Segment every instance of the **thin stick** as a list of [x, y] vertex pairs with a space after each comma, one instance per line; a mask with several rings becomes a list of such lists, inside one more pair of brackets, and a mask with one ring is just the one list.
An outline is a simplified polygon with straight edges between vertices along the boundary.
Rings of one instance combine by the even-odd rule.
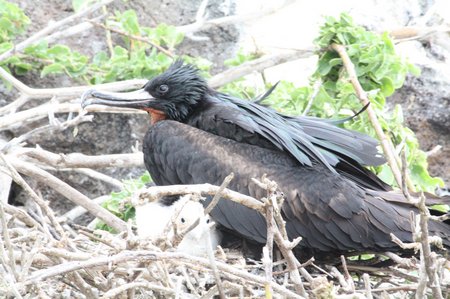
[[5, 52], [0, 55], [0, 61], [2, 61], [16, 53], [21, 51], [32, 44], [36, 43], [44, 37], [48, 35], [55, 30], [60, 29], [67, 24], [88, 14], [100, 8], [104, 5], [110, 4], [114, 0], [105, 0], [98, 3], [93, 4], [93, 5], [82, 10], [59, 21], [51, 23], [46, 27], [41, 30], [25, 40], [18, 44], [12, 49]]
[[100, 299], [115, 298], [120, 294], [128, 290], [132, 289], [143, 288], [147, 289], [170, 296], [175, 294], [175, 291], [172, 289], [160, 286], [152, 283], [146, 282], [131, 282], [119, 286], [108, 291], [100, 297]]
[[4, 203], [0, 203], [0, 221], [2, 229], [3, 239], [3, 241], [0, 237], [0, 250], [4, 251], [3, 250], [4, 246], [6, 248], [8, 256], [6, 257], [9, 263], [8, 265], [10, 269], [15, 280], [16, 281], [18, 280], [19, 276], [19, 274], [16, 268], [15, 260], [13, 250], [14, 252], [13, 247], [9, 234], [9, 230], [7, 225], [6, 216], [5, 212], [3, 208]]
[[346, 259], [345, 256], [341, 255], [341, 262], [344, 272], [345, 278], [347, 282], [347, 283], [350, 287], [352, 293], [356, 292], [355, 291], [355, 286], [352, 278], [348, 270], [347, 265]]
[[[200, 184], [196, 185], [181, 185], [159, 186], [153, 186], [141, 191], [136, 198], [133, 199], [133, 201], [138, 200], [136, 201], [151, 202], [156, 201], [160, 198], [164, 196], [178, 195], [183, 194], [204, 194], [213, 195], [217, 193], [220, 187], [215, 186], [210, 184]], [[256, 210], [262, 212], [264, 208], [264, 204], [258, 200], [252, 197], [233, 191], [229, 189], [225, 188], [222, 192], [222, 198], [228, 199], [233, 201], [244, 205], [248, 207]], [[136, 202], [132, 202], [133, 206], [139, 205], [143, 203]]]
[[[36, 271], [25, 281], [20, 284], [24, 286], [36, 283], [45, 279], [59, 275], [61, 275], [77, 270], [108, 265], [114, 265], [120, 263], [132, 261], [157, 261], [176, 260], [190, 264], [195, 264], [209, 267], [209, 260], [204, 258], [192, 256], [178, 252], [163, 252], [144, 250], [139, 250], [133, 251], [123, 250], [117, 254], [110, 256], [104, 256], [92, 258], [90, 260], [84, 261], [69, 262], [44, 269]], [[263, 286], [265, 283], [265, 279], [256, 275], [251, 274], [221, 262], [217, 262], [218, 269], [224, 272], [247, 280], [252, 283]], [[290, 298], [305, 298], [273, 282], [272, 286], [275, 291]]]
[[142, 152], [126, 154], [117, 154], [105, 155], [91, 156], [78, 153], [62, 154], [56, 154], [41, 148], [28, 148], [20, 150], [20, 154], [33, 158], [41, 162], [56, 168], [90, 168], [92, 169], [110, 167], [116, 168], [123, 167], [134, 167], [143, 165], [143, 156]]
[[[82, 206], [95, 216], [101, 219], [107, 224], [118, 231], [126, 231], [126, 223], [102, 207], [94, 203], [86, 196], [66, 183], [47, 172], [37, 167], [30, 163], [24, 162], [17, 159], [13, 158], [11, 162], [14, 167], [18, 169], [18, 171], [23, 173], [47, 185], [70, 200], [78, 205]], [[61, 230], [59, 223], [57, 225]]]
[[369, 299], [373, 299], [372, 290], [371, 291], [370, 276], [366, 273], [364, 273], [363, 276], [364, 285], [366, 290], [366, 298]]
[[219, 187], [216, 194], [215, 194], [213, 198], [207, 207], [205, 208], [204, 213], [205, 215], [209, 214], [219, 201], [221, 197], [223, 190], [228, 187], [229, 184], [234, 177], [234, 173], [230, 173], [224, 180], [220, 186]]
[[88, 22], [90, 22], [94, 25], [102, 28], [108, 31], [117, 33], [121, 35], [127, 36], [128, 38], [146, 43], [157, 49], [161, 52], [172, 58], [176, 57], [173, 53], [161, 46], [155, 43], [149, 39], [144, 37], [139, 36], [130, 34], [124, 31], [104, 25], [105, 24], [99, 23], [91, 20]]
[[[0, 77], [10, 83], [23, 94], [29, 97], [29, 99], [42, 98], [50, 98], [54, 96], [63, 97], [79, 96], [84, 92], [94, 87], [87, 85], [83, 86], [68, 87], [62, 88], [32, 88], [26, 85], [17, 79], [12, 75], [2, 68], [0, 68]], [[131, 80], [127, 80], [110, 83], [106, 83], [97, 85], [95, 87], [97, 89], [101, 88], [101, 89], [109, 91], [119, 91], [139, 88], [143, 86], [147, 81], [142, 79], [133, 79]]]
[[[102, 181], [106, 183], [119, 189], [122, 189], [124, 185], [123, 184], [122, 182], [110, 176], [92, 169], [86, 168], [80, 168], [76, 169], [67, 169], [69, 170], [77, 172], [85, 175], [100, 181]], [[62, 169], [60, 170], [64, 170], [66, 169]]]
[[[86, 209], [80, 206], [77, 206], [75, 207], [64, 214], [63, 213], [62, 217], [72, 221], [83, 215], [87, 212], [88, 212]], [[109, 195], [103, 195], [105, 196], [101, 196], [94, 199], [92, 201], [97, 204], [100, 205], [107, 200], [111, 198], [110, 197]]]
[[[402, 187], [402, 182], [401, 173], [399, 168], [394, 154], [391, 148], [389, 143], [388, 138], [384, 132], [378, 120], [375, 112], [370, 105], [366, 109], [371, 123], [374, 128], [383, 148], [383, 151], [387, 159], [389, 165], [394, 175], [396, 181], [399, 187]], [[337, 44], [332, 44], [331, 48], [337, 52], [341, 58], [344, 66], [347, 72], [349, 79], [353, 86], [355, 90], [357, 96], [364, 106], [370, 103], [367, 94], [362, 87], [358, 80], [355, 70], [355, 68], [351, 60], [346, 51], [345, 46]]]
[[210, 229], [209, 227], [206, 227], [205, 232], [203, 237], [206, 247], [208, 259], [209, 259], [216, 284], [220, 298], [223, 299], [227, 298], [226, 294], [225, 293], [223, 283], [217, 266], [215, 257], [211, 242], [211, 238]]
[[246, 75], [254, 72], [258, 72], [271, 67], [290, 61], [297, 60], [297, 59], [310, 57], [315, 54], [313, 49], [303, 49], [305, 50], [288, 51], [277, 54], [266, 55], [260, 58], [250, 61], [244, 63], [238, 67], [228, 69], [228, 70], [214, 76], [208, 82], [211, 87], [216, 88], [233, 81]]
[[302, 114], [304, 116], [308, 114], [316, 97], [317, 97], [318, 93], [319, 92], [322, 85], [322, 83], [321, 79], [317, 79], [314, 83], [313, 88], [313, 90], [308, 100], [307, 105], [304, 110]]
[[419, 221], [420, 231], [421, 255], [421, 263], [423, 262], [424, 269], [428, 278], [429, 282], [428, 283], [431, 289], [433, 294], [433, 298], [439, 299], [443, 299], [442, 293], [439, 282], [437, 277], [435, 260], [432, 253], [429, 240], [428, 233], [428, 218], [429, 212], [425, 204], [426, 199], [422, 192], [420, 199], [419, 205], [420, 213], [420, 217]]
[[35, 202], [39, 205], [42, 210], [44, 210], [47, 216], [58, 233], [60, 237], [64, 237], [65, 233], [63, 229], [55, 217], [52, 210], [49, 207], [47, 203], [38, 196], [35, 192], [26, 182], [21, 176], [16, 169], [17, 168], [14, 163], [10, 163], [10, 159], [6, 159], [5, 155], [0, 152], [0, 158], [8, 169], [13, 180], [27, 192]]

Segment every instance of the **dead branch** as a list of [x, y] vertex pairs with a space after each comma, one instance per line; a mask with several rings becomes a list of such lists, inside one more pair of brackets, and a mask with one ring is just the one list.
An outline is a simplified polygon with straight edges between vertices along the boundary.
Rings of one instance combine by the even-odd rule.
[[223, 190], [228, 187], [229, 184], [234, 177], [234, 173], [229, 173], [231, 174], [227, 176], [219, 187], [216, 194], [213, 197], [211, 201], [207, 207], [206, 207], [204, 212], [206, 216], [208, 214], [212, 211], [219, 201], [221, 197], [222, 193]]
[[303, 49], [305, 50], [287, 51], [277, 54], [270, 54], [254, 60], [246, 62], [237, 67], [231, 68], [223, 72], [212, 77], [209, 81], [209, 85], [214, 88], [216, 88], [240, 78], [248, 74], [255, 72], [259, 72], [263, 70], [286, 62], [309, 57], [315, 54], [313, 49]]
[[[140, 205], [146, 202], [151, 202], [156, 201], [162, 197], [167, 196], [185, 194], [193, 194], [214, 195], [219, 191], [220, 187], [209, 184], [199, 184], [197, 185], [182, 185], [160, 186], [153, 186], [139, 192], [132, 200], [132, 205]], [[221, 191], [221, 197], [230, 200], [256, 210], [262, 212], [264, 208], [264, 204], [258, 200], [252, 197], [238, 193], [226, 188]]]
[[[374, 128], [383, 148], [383, 151], [387, 159], [389, 165], [396, 180], [398, 186], [401, 188], [402, 184], [402, 178], [400, 170], [394, 152], [391, 147], [388, 138], [384, 132], [378, 120], [377, 116], [375, 112], [370, 105], [366, 109], [371, 123]], [[331, 48], [337, 52], [341, 58], [344, 66], [347, 72], [349, 79], [353, 86], [355, 90], [357, 96], [364, 106], [368, 105], [370, 101], [366, 93], [359, 82], [356, 73], [355, 68], [346, 51], [345, 46], [337, 44], [332, 44]]]
[[[0, 238], [0, 250], [1, 260], [4, 267], [9, 267], [10, 271], [13, 275], [12, 279], [13, 278], [16, 282], [18, 278], [18, 271], [16, 267], [11, 241], [9, 233], [7, 226], [6, 214], [3, 207], [3, 203], [0, 203], [0, 223], [2, 228], [2, 232], [3, 238]], [[6, 248], [6, 252], [4, 252], [4, 248]]]
[[174, 295], [175, 291], [172, 289], [165, 287], [160, 286], [152, 283], [146, 282], [130, 282], [132, 283], [127, 283], [120, 286], [112, 289], [107, 292], [102, 296], [99, 298], [103, 299], [112, 298], [116, 298], [119, 294], [131, 289], [139, 288], [143, 288], [151, 290], [166, 295]]
[[[209, 266], [209, 260], [204, 258], [191, 256], [177, 252], [163, 252], [138, 250], [134, 251], [124, 250], [117, 254], [110, 256], [95, 257], [85, 261], [69, 262], [45, 269], [39, 270], [28, 277], [28, 279], [21, 283], [25, 286], [36, 283], [45, 279], [59, 275], [65, 274], [82, 269], [92, 268], [110, 265], [116, 265], [121, 263], [139, 260], [140, 261], [164, 261], [175, 260], [189, 264], [194, 264], [201, 265], [205, 267]], [[227, 273], [247, 280], [258, 285], [263, 286], [265, 282], [264, 278], [237, 269], [221, 262], [216, 262], [219, 270]], [[281, 294], [287, 295], [291, 298], [304, 298], [286, 289], [275, 283], [272, 284], [273, 289]]]
[[143, 156], [141, 152], [126, 154], [117, 154], [105, 155], [91, 156], [78, 153], [62, 154], [57, 154], [44, 150], [41, 148], [26, 148], [18, 150], [18, 154], [32, 158], [40, 162], [58, 169], [69, 168], [85, 168], [96, 169], [100, 168], [113, 167], [117, 168], [122, 167], [137, 167], [143, 165]]
[[221, 17], [215, 19], [205, 20], [203, 16], [205, 9], [205, 1], [201, 3], [198, 10], [195, 23], [182, 26], [178, 26], [177, 29], [181, 32], [185, 33], [189, 36], [196, 32], [207, 29], [212, 26], [222, 26], [228, 24], [235, 24], [244, 22], [263, 17], [271, 14], [282, 8], [288, 6], [294, 2], [289, 0], [287, 1], [283, 1], [277, 2], [277, 5], [273, 7], [267, 7], [262, 9], [256, 10], [256, 12], [243, 15], [238, 15]]
[[0, 55], [0, 61], [4, 60], [9, 57], [31, 45], [38, 42], [46, 36], [58, 29], [59, 30], [66, 25], [79, 19], [86, 15], [91, 13], [105, 5], [110, 3], [114, 0], [103, 0], [102, 2], [96, 3], [91, 6], [84, 9], [79, 12], [69, 16], [59, 21], [50, 24], [30, 37], [18, 44], [13, 48], [5, 52]]
[[[30, 196], [39, 207], [45, 212], [47, 216], [50, 220], [53, 226], [58, 232], [60, 238], [63, 238], [65, 235], [64, 231], [57, 220], [53, 212], [49, 207], [47, 202], [46, 202], [38, 196], [20, 175], [17, 170], [17, 167], [11, 159], [6, 159], [5, 155], [0, 152], [0, 158], [8, 170], [10, 175], [14, 181], [24, 189]], [[43, 222], [42, 225], [46, 225]]]
[[14, 167], [20, 172], [33, 178], [47, 185], [76, 204], [82, 206], [95, 216], [97, 217], [118, 231], [122, 231], [126, 230], [126, 223], [121, 220], [111, 213], [102, 207], [94, 203], [84, 195], [66, 183], [60, 180], [49, 173], [37, 167], [30, 163], [24, 162], [17, 159], [13, 158], [11, 162]]
[[[268, 227], [272, 230], [274, 239], [279, 249], [286, 260], [287, 266], [296, 292], [305, 297], [308, 296], [304, 287], [299, 271], [298, 265], [300, 264], [293, 253], [292, 249], [296, 247], [302, 238], [299, 237], [291, 242], [289, 240], [285, 228], [285, 223], [282, 217], [280, 208], [283, 200], [283, 196], [277, 196], [277, 184], [263, 176], [260, 181], [252, 179], [255, 182], [261, 187], [266, 189], [268, 195], [266, 202], [271, 202], [269, 203], [273, 208], [268, 212], [273, 216], [271, 220], [266, 218], [266, 222], [269, 222]], [[300, 268], [301, 272], [306, 274], [305, 277], [307, 280], [312, 281], [312, 277], [308, 274], [304, 268]], [[267, 216], [267, 211], [266, 214], [262, 213]]]
[[420, 198], [419, 207], [420, 213], [418, 222], [419, 222], [420, 231], [415, 234], [419, 240], [421, 247], [421, 270], [425, 272], [425, 275], [421, 276], [419, 283], [420, 286], [422, 280], [428, 281], [428, 284], [431, 289], [433, 294], [433, 298], [439, 299], [443, 298], [438, 276], [437, 271], [435, 254], [432, 253], [428, 235], [428, 218], [429, 212], [425, 204], [426, 197], [422, 194]]
[[153, 42], [149, 39], [144, 37], [133, 35], [121, 30], [107, 26], [101, 23], [100, 23], [90, 20], [89, 22], [94, 25], [102, 28], [108, 31], [117, 33], [121, 35], [127, 36], [128, 38], [146, 43], [157, 49], [161, 52], [172, 58], [176, 57], [175, 56], [172, 52], [157, 44]]

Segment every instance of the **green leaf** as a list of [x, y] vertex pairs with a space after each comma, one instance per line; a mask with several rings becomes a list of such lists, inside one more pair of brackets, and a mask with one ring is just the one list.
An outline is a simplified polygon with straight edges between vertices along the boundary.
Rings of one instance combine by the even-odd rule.
[[431, 208], [431, 209], [436, 210], [443, 213], [448, 213], [450, 209], [449, 205], [442, 204], [440, 205], [433, 205]]
[[158, 25], [156, 29], [156, 33], [158, 37], [167, 47], [171, 49], [173, 48], [177, 45], [183, 41], [184, 35], [176, 29], [176, 27], [162, 23]]
[[378, 176], [381, 180], [390, 185], [394, 185], [396, 184], [394, 176], [391, 169], [390, 169], [389, 165], [385, 164], [381, 166], [381, 171], [378, 172]]
[[389, 77], [385, 77], [381, 79], [381, 90], [383, 93], [383, 95], [387, 97], [393, 94], [395, 90], [394, 85], [393, 87], [393, 82]]
[[99, 0], [72, 0], [72, 6], [75, 12], [78, 12], [88, 7], [94, 3], [98, 1]]
[[61, 58], [65, 58], [71, 56], [71, 51], [69, 47], [64, 45], [56, 45], [48, 49], [47, 54], [50, 57], [56, 58], [55, 57]]
[[41, 72], [41, 77], [43, 77], [49, 74], [62, 73], [64, 72], [64, 67], [62, 64], [58, 63], [54, 63], [44, 67]]
[[0, 44], [0, 54], [1, 54], [13, 48], [13, 44], [10, 42], [4, 42]]
[[140, 28], [136, 12], [133, 10], [128, 10], [124, 12], [123, 12], [120, 17], [120, 22], [121, 22], [124, 29], [124, 30], [133, 35], [139, 35], [140, 33]]
[[325, 76], [328, 75], [332, 68], [331, 64], [330, 66], [330, 61], [338, 55], [333, 52], [327, 51], [319, 58], [318, 65], [316, 72], [321, 76]]

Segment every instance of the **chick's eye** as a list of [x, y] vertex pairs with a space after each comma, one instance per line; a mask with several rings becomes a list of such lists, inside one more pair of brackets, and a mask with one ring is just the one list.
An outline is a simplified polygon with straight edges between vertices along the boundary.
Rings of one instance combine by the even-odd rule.
[[183, 218], [179, 219], [181, 220], [181, 223], [185, 223], [187, 221]]
[[169, 87], [167, 85], [163, 84], [158, 87], [158, 91], [161, 93], [166, 93], [169, 89]]

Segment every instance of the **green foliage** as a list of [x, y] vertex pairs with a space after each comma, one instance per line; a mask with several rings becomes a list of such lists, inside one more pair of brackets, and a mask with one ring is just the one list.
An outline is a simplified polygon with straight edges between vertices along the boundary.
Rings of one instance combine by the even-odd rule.
[[[397, 153], [405, 151], [412, 181], [419, 190], [433, 192], [437, 185], [443, 185], [443, 181], [439, 178], [433, 178], [428, 174], [426, 156], [424, 152], [420, 150], [417, 139], [412, 131], [403, 124], [403, 114], [401, 108], [398, 104], [390, 114], [385, 110], [386, 98], [403, 85], [407, 73], [419, 74], [419, 70], [396, 54], [393, 44], [387, 33], [380, 35], [366, 30], [362, 27], [356, 26], [348, 14], [342, 14], [339, 19], [328, 17], [321, 29], [319, 37], [315, 42], [319, 47], [326, 50], [320, 53], [318, 66], [315, 76], [322, 80], [325, 91], [334, 101], [330, 102], [334, 107], [333, 115], [340, 115], [343, 109], [357, 110], [360, 105], [356, 97], [352, 86], [343, 70], [342, 61], [334, 50], [329, 50], [329, 46], [333, 43], [345, 45], [348, 54], [354, 65], [359, 82], [367, 93], [384, 131], [389, 134]], [[357, 121], [346, 124], [347, 128], [360, 131], [376, 137], [367, 117], [363, 116]], [[388, 165], [383, 165], [376, 170], [380, 177], [393, 186], [395, 181]]]
[[[58, 44], [51, 46], [44, 42], [33, 45], [25, 49], [23, 53], [9, 58], [1, 62], [0, 65], [6, 65], [18, 75], [22, 75], [31, 70], [39, 70], [42, 77], [52, 74], [65, 74], [76, 79], [93, 84], [97, 84], [135, 78], [149, 78], [164, 71], [172, 62], [172, 58], [154, 48], [152, 44], [163, 46], [171, 50], [183, 41], [183, 34], [177, 31], [176, 27], [164, 24], [160, 24], [154, 28], [140, 26], [136, 13], [132, 10], [128, 10], [122, 13], [117, 12], [107, 20], [106, 25], [126, 33], [121, 36], [124, 44], [114, 45], [110, 53], [103, 51], [99, 51], [91, 58], [72, 50], [68, 46]], [[211, 63], [201, 58], [182, 57], [191, 63], [196, 64], [201, 70], [208, 70]], [[93, 1], [73, 1], [73, 5], [77, 9], [84, 7]], [[3, 48], [6, 50], [12, 47], [11, 42], [0, 43], [0, 52]], [[134, 38], [149, 39], [150, 43]]]
[[[130, 197], [137, 191], [145, 187], [148, 183], [152, 182], [152, 180], [149, 173], [146, 171], [143, 175], [135, 179], [123, 180], [123, 189], [119, 192], [112, 192], [109, 199], [105, 201], [102, 205], [106, 209], [123, 220], [126, 221], [135, 217], [135, 210], [129, 202]], [[112, 231], [112, 228], [108, 226], [100, 220], [96, 227], [98, 229]]]
[[[386, 108], [386, 98], [402, 86], [408, 72], [418, 76], [419, 71], [416, 67], [397, 55], [392, 42], [387, 34], [376, 34], [354, 24], [350, 16], [342, 14], [339, 19], [328, 17], [321, 28], [319, 36], [316, 40], [316, 44], [320, 50], [317, 68], [311, 79], [311, 86], [297, 87], [288, 82], [280, 82], [273, 94], [263, 102], [284, 113], [292, 115], [298, 115], [303, 113], [312, 94], [314, 82], [319, 79], [322, 83], [317, 94], [313, 100], [308, 115], [326, 118], [341, 118], [351, 116], [361, 109], [361, 104], [345, 71], [340, 57], [330, 46], [334, 43], [345, 45], [347, 52], [353, 62], [360, 83], [369, 96], [372, 107], [376, 113], [383, 129], [391, 139], [397, 155], [404, 150], [406, 154], [410, 175], [413, 183], [418, 190], [433, 192], [437, 186], [443, 186], [442, 179], [430, 176], [427, 170], [428, 166], [425, 153], [419, 149], [419, 145], [414, 133], [404, 125], [403, 114], [400, 106], [396, 105], [391, 113]], [[364, 113], [355, 119], [344, 124], [345, 128], [362, 132], [377, 138], [376, 134], [366, 114]], [[222, 90], [231, 93], [236, 96], [251, 98], [256, 94], [254, 86], [245, 82], [239, 81], [230, 85], [225, 86]], [[389, 166], [385, 164], [372, 170], [386, 182], [391, 185], [396, 185], [394, 177]], [[237, 58], [236, 62], [244, 62], [245, 59]]]
[[23, 12], [16, 4], [10, 3], [4, 0], [0, 0], [0, 54], [5, 52], [13, 47], [12, 41], [19, 35], [24, 33], [30, 21], [26, 15]]
[[227, 66], [237, 66], [242, 64], [242, 63], [256, 59], [260, 57], [260, 54], [256, 52], [252, 52], [248, 53], [245, 52], [241, 49], [240, 48], [235, 57], [225, 60], [224, 63]]
[[72, 7], [73, 7], [75, 12], [78, 12], [86, 8], [96, 2], [98, 2], [98, 0], [72, 0]]

